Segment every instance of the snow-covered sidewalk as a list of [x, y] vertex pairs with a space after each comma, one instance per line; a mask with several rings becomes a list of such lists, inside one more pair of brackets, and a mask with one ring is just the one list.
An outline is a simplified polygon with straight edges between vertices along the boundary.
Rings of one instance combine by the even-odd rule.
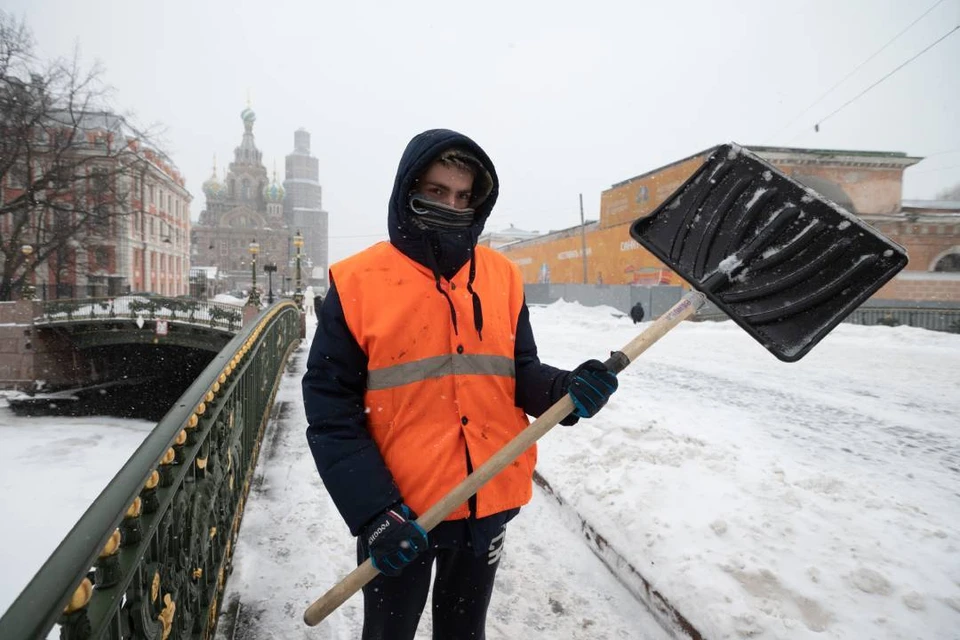
[[[225, 612], [218, 633], [218, 639], [320, 638], [351, 640], [359, 637], [362, 620], [362, 594], [356, 594], [315, 629], [305, 627], [301, 618], [306, 607], [355, 567], [355, 539], [351, 536], [320, 481], [305, 439], [305, 418], [299, 389], [308, 343], [295, 353], [278, 395], [277, 420], [271, 422], [245, 512], [224, 603]], [[658, 640], [670, 637], [586, 547], [578, 533], [562, 524], [556, 503], [538, 491], [533, 501], [509, 527], [505, 549], [489, 613], [487, 637], [491, 640], [512, 640], [517, 638]], [[428, 606], [416, 637], [433, 637]]]

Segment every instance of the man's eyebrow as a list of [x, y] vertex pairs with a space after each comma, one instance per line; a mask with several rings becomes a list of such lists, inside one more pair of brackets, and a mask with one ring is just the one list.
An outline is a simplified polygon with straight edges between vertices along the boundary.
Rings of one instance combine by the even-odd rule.
[[442, 189], [449, 190], [447, 186], [443, 184], [431, 181], [425, 181], [425, 186], [430, 186], [437, 187]]

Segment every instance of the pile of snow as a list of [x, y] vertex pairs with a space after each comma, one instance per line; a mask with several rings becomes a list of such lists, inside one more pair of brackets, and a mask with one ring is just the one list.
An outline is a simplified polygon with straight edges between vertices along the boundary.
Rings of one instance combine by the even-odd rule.
[[[917, 329], [841, 325], [799, 363], [782, 364], [730, 321], [719, 323], [684, 323], [661, 339], [620, 375], [620, 389], [600, 415], [575, 427], [554, 429], [541, 443], [539, 470], [571, 504], [707, 637], [955, 638], [960, 625], [960, 493], [960, 336]], [[542, 361], [567, 368], [622, 347], [645, 327], [601, 310], [560, 303], [530, 311]]]
[[221, 293], [216, 295], [212, 300], [215, 302], [219, 302], [232, 304], [242, 306], [246, 303], [246, 298], [238, 298], [228, 294]]

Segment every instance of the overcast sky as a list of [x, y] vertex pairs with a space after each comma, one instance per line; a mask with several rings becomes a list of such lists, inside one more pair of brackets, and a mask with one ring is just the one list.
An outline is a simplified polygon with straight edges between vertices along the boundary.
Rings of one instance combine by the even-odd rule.
[[[906, 172], [904, 198], [929, 198], [960, 180], [960, 30], [827, 119], [829, 114], [960, 24], [960, 0], [823, 0], [706, 2], [585, 1], [385, 2], [167, 0], [162, 2], [91, 0], [2, 0], [2, 8], [26, 19], [43, 56], [68, 55], [78, 46], [85, 63], [102, 62], [117, 110], [133, 114], [140, 125], [162, 124], [166, 148], [186, 176], [195, 220], [204, 206], [201, 184], [210, 174], [215, 153], [222, 169], [243, 135], [240, 114], [249, 96], [258, 118], [254, 132], [269, 172], [293, 149], [293, 130], [303, 126], [311, 132], [330, 223], [330, 257], [336, 261], [385, 236], [386, 205], [400, 154], [411, 136], [426, 128], [451, 127], [472, 136], [493, 158], [501, 178], [501, 198], [487, 229], [500, 229], [512, 224], [530, 230], [560, 229], [579, 223], [578, 193], [583, 194], [586, 217], [597, 218], [601, 191], [616, 183], [720, 143], [893, 151], [929, 158]], [[931, 12], [819, 102], [819, 98], [931, 7]]]

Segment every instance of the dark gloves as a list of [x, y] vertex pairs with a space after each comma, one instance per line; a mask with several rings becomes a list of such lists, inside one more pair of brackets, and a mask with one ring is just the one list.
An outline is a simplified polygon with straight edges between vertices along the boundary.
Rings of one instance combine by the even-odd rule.
[[567, 391], [571, 398], [575, 408], [573, 413], [578, 417], [587, 418], [593, 417], [607, 402], [618, 387], [617, 375], [607, 369], [603, 363], [597, 360], [588, 360], [572, 371], [569, 378], [570, 382]]
[[404, 567], [415, 559], [419, 553], [427, 549], [428, 543], [426, 531], [415, 521], [416, 515], [406, 504], [397, 504], [375, 518], [360, 531], [361, 541], [373, 564], [382, 573], [389, 576], [398, 576]]

